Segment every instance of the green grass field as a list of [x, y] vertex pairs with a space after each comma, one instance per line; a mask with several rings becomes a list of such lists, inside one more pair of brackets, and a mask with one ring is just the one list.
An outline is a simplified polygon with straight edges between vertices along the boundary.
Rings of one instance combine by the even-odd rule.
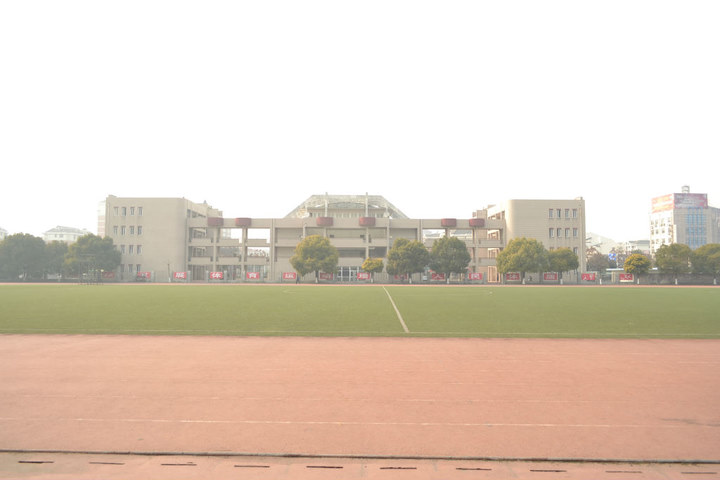
[[[524, 287], [320, 286], [245, 285], [223, 286], [189, 285], [115, 285], [93, 286], [67, 285], [0, 285], [0, 333], [196, 335], [402, 336], [608, 338], [720, 338], [720, 288], [584, 287]], [[389, 297], [394, 301], [409, 331], [405, 332]]]

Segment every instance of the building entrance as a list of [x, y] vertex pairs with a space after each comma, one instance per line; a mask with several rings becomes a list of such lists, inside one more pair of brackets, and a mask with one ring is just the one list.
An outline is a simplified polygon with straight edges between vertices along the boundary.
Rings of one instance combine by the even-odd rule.
[[341, 282], [353, 282], [357, 281], [357, 273], [361, 270], [360, 267], [338, 267], [337, 274], [337, 280]]

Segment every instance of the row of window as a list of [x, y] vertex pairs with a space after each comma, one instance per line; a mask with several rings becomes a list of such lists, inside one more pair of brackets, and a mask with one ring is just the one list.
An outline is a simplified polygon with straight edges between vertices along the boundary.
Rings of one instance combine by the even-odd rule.
[[120, 264], [120, 271], [121, 273], [127, 271], [127, 273], [138, 273], [142, 271], [141, 268], [141, 264], [135, 264], [137, 265], [129, 264], [127, 266], [127, 270], [124, 264]]
[[[549, 238], [563, 238], [563, 228], [549, 228]], [[564, 228], [564, 238], [570, 238], [571, 234], [571, 228]], [[572, 228], [572, 237], [577, 238], [579, 234], [578, 228]]]
[[[568, 219], [571, 218], [578, 218], [578, 208], [569, 209], [571, 208], [564, 208], [564, 218]], [[563, 209], [557, 208], [558, 209], [549, 208], [548, 211], [548, 218], [562, 218]]]
[[137, 226], [113, 226], [113, 234], [116, 235], [120, 234], [121, 235], [127, 235], [125, 234], [134, 235], [137, 231], [137, 235], [143, 235], [143, 226], [139, 225]]
[[143, 206], [134, 207], [136, 206], [126, 207], [119, 207], [115, 206], [117, 207], [113, 207], [114, 215], [117, 216], [128, 216], [128, 212], [130, 216], [135, 216], [137, 211], [138, 217], [143, 215]]
[[122, 255], [126, 254], [131, 255], [136, 254], [138, 255], [142, 254], [142, 245], [127, 245], [126, 249], [126, 245], [122, 244], [118, 246]]

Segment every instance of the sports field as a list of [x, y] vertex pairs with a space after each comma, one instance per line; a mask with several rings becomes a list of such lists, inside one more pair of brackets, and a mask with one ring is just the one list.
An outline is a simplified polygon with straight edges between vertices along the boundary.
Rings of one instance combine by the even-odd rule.
[[720, 338], [720, 288], [596, 287], [387, 286], [231, 285], [216, 286], [200, 285], [0, 285], [0, 333], [124, 334], [163, 335], [366, 336], [497, 337], [586, 338]]

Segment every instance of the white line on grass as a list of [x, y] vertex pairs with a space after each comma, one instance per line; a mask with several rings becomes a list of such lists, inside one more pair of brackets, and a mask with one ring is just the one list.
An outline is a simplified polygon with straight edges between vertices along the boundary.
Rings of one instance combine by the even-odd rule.
[[394, 301], [390, 294], [384, 286], [383, 285], [383, 289], [387, 295], [392, 305], [401, 324], [403, 328], [405, 333], [410, 333], [408, 328], [403, 319], [403, 318]]

